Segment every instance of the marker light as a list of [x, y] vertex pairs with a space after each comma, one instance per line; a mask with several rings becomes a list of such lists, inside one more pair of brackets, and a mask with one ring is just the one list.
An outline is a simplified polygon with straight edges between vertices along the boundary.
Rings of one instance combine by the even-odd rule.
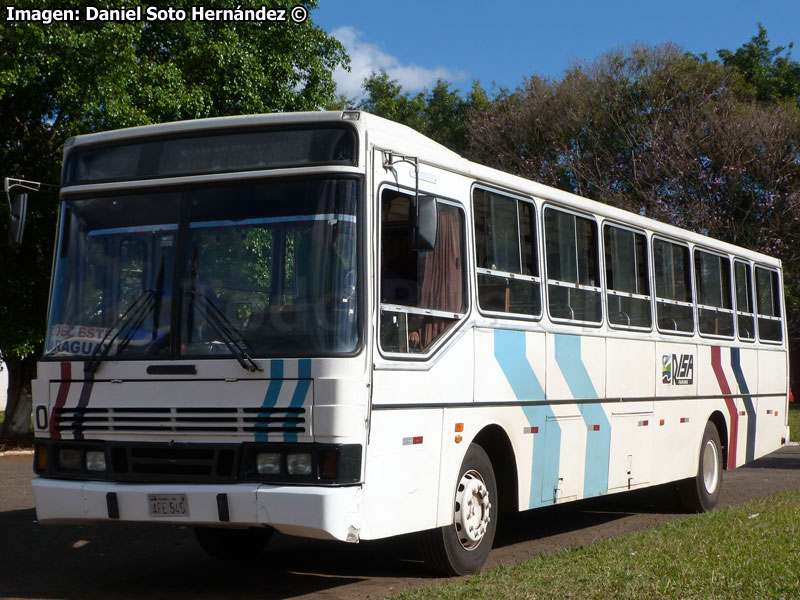
[[90, 450], [86, 452], [85, 464], [87, 471], [101, 472], [106, 470], [105, 452], [101, 450]]
[[279, 474], [281, 469], [281, 457], [280, 453], [271, 452], [269, 453], [258, 453], [256, 457], [256, 463], [258, 474], [268, 474], [270, 475]]
[[312, 458], [310, 453], [291, 453], [287, 455], [287, 470], [290, 475], [298, 475], [307, 476], [312, 474]]

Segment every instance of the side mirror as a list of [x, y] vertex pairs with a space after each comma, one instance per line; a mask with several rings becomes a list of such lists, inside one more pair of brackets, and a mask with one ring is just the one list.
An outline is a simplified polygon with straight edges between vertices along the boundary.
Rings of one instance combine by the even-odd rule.
[[435, 249], [438, 227], [438, 211], [437, 198], [430, 196], [419, 196], [417, 199], [412, 198], [411, 201], [409, 220], [411, 224], [411, 239], [410, 241], [411, 249], [415, 251], [429, 251]]
[[11, 198], [11, 210], [9, 226], [9, 245], [12, 247], [17, 247], [21, 245], [23, 237], [26, 221], [28, 194], [27, 192], [21, 192]]

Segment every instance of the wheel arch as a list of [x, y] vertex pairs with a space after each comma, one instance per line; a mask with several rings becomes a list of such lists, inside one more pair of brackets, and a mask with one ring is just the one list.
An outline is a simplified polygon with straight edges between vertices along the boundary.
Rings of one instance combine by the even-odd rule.
[[722, 412], [717, 410], [710, 415], [708, 419], [716, 427], [722, 447], [722, 453], [723, 469], [728, 470], [728, 447], [729, 443], [727, 422]]
[[497, 485], [499, 508], [500, 514], [518, 512], [518, 477], [516, 459], [511, 441], [503, 428], [495, 423], [483, 428], [471, 442], [482, 447], [489, 457], [494, 471]]

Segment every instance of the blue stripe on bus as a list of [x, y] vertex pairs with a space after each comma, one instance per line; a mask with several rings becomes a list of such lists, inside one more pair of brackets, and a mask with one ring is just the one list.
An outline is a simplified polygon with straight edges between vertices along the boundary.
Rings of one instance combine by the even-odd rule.
[[[298, 362], [298, 380], [289, 405], [290, 407], [295, 408], [303, 406], [310, 388], [311, 382], [311, 359], [300, 359]], [[284, 433], [284, 442], [297, 442], [297, 433]]]
[[734, 373], [735, 378], [739, 387], [739, 391], [743, 396], [743, 400], [748, 417], [747, 422], [746, 463], [755, 459], [756, 426], [757, 418], [755, 407], [745, 378], [741, 366], [739, 348], [731, 348], [731, 367]]
[[[534, 448], [531, 470], [529, 509], [551, 502], [542, 500], [545, 490], [553, 490], [558, 484], [558, 475], [560, 459], [560, 440], [561, 432], [550, 406], [523, 406], [523, 411], [530, 426], [538, 428], [538, 433], [533, 436]], [[525, 401], [545, 399], [545, 392], [527, 358], [526, 351], [526, 334], [522, 331], [495, 329], [494, 334], [494, 355], [517, 400]], [[549, 432], [547, 428], [548, 417], [551, 418]], [[542, 445], [534, 443], [539, 440]]]
[[[284, 361], [275, 359], [270, 362], [270, 380], [264, 400], [262, 404], [262, 408], [271, 408], [275, 407], [279, 397], [283, 382], [284, 372]], [[267, 423], [262, 424], [256, 423], [255, 426], [257, 430], [255, 434], [255, 442], [264, 442], [268, 441], [268, 431], [257, 431], [261, 427], [268, 427]], [[264, 418], [272, 416], [271, 412], [259, 413], [259, 416]]]
[[553, 503], [554, 490], [558, 487], [560, 460], [561, 436], [561, 429], [550, 406], [524, 406], [523, 411], [530, 425], [538, 428], [538, 433], [534, 435], [534, 450], [533, 454], [529, 503], [528, 508], [533, 508]]
[[500, 366], [517, 399], [522, 401], [545, 400], [545, 392], [527, 359], [526, 352], [526, 333], [522, 331], [494, 329], [494, 355]]
[[[578, 404], [587, 430], [585, 468], [583, 498], [607, 494], [610, 455], [611, 429], [609, 421], [601, 404]], [[599, 398], [582, 359], [580, 336], [559, 334], [555, 334], [555, 358], [573, 397], [579, 399]], [[600, 426], [598, 431], [593, 430], [594, 425]]]

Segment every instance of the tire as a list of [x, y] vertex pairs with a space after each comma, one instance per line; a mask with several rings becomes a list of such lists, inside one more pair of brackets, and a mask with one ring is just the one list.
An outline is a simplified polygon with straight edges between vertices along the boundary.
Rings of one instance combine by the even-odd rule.
[[497, 525], [498, 504], [496, 480], [490, 459], [482, 447], [472, 443], [468, 449], [459, 471], [453, 502], [453, 523], [444, 527], [422, 532], [419, 536], [421, 554], [427, 568], [436, 573], [444, 575], [464, 575], [476, 572], [484, 565], [492, 546]]
[[273, 531], [272, 527], [266, 528], [235, 529], [195, 527], [194, 531], [197, 540], [202, 549], [213, 558], [226, 561], [244, 561], [256, 559], [262, 552], [271, 538]]
[[715, 507], [719, 499], [722, 482], [722, 447], [716, 426], [710, 420], [706, 425], [700, 449], [697, 472], [696, 476], [681, 482], [678, 489], [682, 506], [686, 511], [699, 513], [709, 511]]

